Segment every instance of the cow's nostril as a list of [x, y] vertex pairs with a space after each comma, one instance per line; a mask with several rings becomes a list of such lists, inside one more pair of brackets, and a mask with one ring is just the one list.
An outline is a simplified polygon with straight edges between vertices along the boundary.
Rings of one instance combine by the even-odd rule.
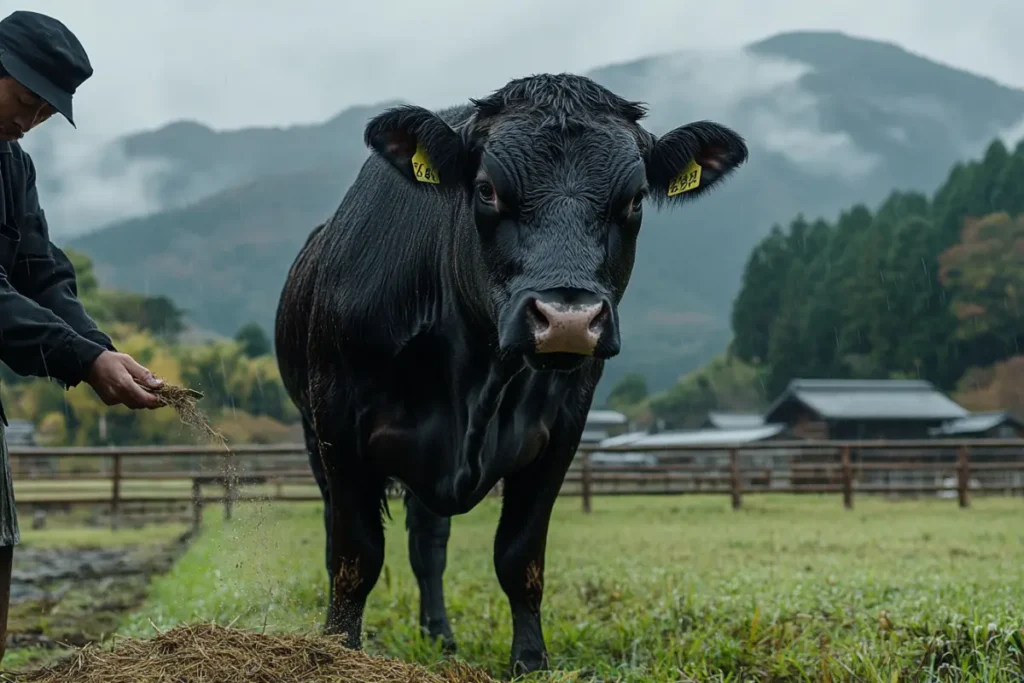
[[601, 307], [589, 324], [589, 329], [591, 332], [598, 333], [602, 332], [610, 316], [610, 308], [607, 301], [603, 301]]
[[531, 297], [527, 307], [527, 315], [534, 328], [536, 333], [544, 332], [550, 328], [550, 320], [548, 316], [545, 312], [545, 306], [536, 298]]

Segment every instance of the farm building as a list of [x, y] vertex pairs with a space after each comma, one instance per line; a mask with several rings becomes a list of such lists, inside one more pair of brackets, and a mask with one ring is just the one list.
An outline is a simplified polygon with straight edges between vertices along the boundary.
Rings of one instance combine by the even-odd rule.
[[930, 435], [939, 438], [1024, 438], [1024, 422], [1005, 411], [974, 412], [965, 417], [950, 420], [930, 430]]
[[765, 422], [763, 415], [752, 413], [731, 413], [715, 411], [709, 411], [704, 421], [700, 426], [703, 429], [718, 429], [722, 430], [735, 429], [743, 429], [754, 428], [764, 426]]
[[30, 420], [12, 419], [4, 429], [4, 434], [8, 447], [31, 447], [36, 445], [34, 425]]
[[[785, 438], [785, 425], [770, 424], [756, 427], [729, 429], [703, 429], [652, 433], [648, 432], [629, 432], [600, 441], [599, 448], [642, 446], [645, 450], [627, 451], [596, 451], [591, 454], [591, 464], [598, 468], [602, 466], [666, 466], [658, 477], [651, 478], [650, 487], [668, 487], [677, 492], [696, 491], [722, 488], [730, 478], [730, 446]], [[763, 485], [776, 486], [788, 486], [788, 475], [778, 473], [780, 469], [787, 469], [788, 451], [771, 450], [745, 451], [742, 456], [743, 470], [754, 470], [753, 476]], [[678, 470], [671, 471], [673, 466], [680, 466]]]
[[622, 413], [611, 410], [591, 410], [588, 414], [581, 440], [582, 443], [597, 443], [609, 437], [625, 432], [629, 426], [627, 417]]
[[794, 437], [817, 439], [922, 439], [931, 437], [931, 430], [951, 421], [967, 417], [969, 412], [925, 380], [861, 380], [795, 379], [765, 413], [765, 423], [783, 423]]

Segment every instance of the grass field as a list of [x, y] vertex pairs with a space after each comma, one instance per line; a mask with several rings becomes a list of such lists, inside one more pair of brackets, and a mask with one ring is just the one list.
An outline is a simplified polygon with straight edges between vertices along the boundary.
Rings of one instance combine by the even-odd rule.
[[[549, 680], [698, 681], [886, 681], [907, 680], [1020, 681], [1024, 663], [1024, 499], [978, 499], [965, 511], [949, 501], [890, 502], [860, 498], [855, 511], [844, 511], [838, 498], [747, 497], [743, 511], [733, 512], [724, 498], [597, 498], [591, 516], [581, 514], [578, 499], [562, 499], [556, 509], [550, 534], [545, 586], [544, 627], [555, 673]], [[233, 523], [211, 515], [200, 538], [169, 575], [157, 580], [143, 608], [124, 625], [122, 633], [141, 636], [183, 621], [209, 620], [272, 632], [314, 630], [322, 624], [325, 593], [322, 517], [317, 504], [241, 505]], [[445, 587], [461, 658], [503, 675], [511, 637], [508, 607], [492, 571], [490, 550], [500, 502], [488, 499], [472, 514], [454, 520]], [[386, 566], [366, 610], [366, 648], [371, 651], [429, 664], [441, 656], [416, 632], [417, 591], [407, 560], [401, 505], [396, 505], [389, 528]]]

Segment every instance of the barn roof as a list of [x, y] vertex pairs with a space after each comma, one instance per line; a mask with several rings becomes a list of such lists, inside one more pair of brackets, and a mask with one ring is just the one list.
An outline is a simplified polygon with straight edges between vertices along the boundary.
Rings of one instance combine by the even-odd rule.
[[713, 411], [709, 411], [701, 427], [706, 428], [729, 429], [738, 429], [753, 428], [763, 426], [765, 423], [763, 416], [755, 413], [732, 413]]
[[907, 380], [901, 379], [871, 380], [795, 379], [766, 412], [765, 422], [783, 422], [795, 406], [801, 404], [825, 420], [946, 420], [966, 417], [969, 412], [925, 380]]
[[631, 446], [657, 447], [662, 446], [669, 448], [675, 446], [706, 445], [711, 446], [758, 441], [776, 436], [784, 430], [785, 424], [771, 424], [759, 427], [742, 429], [702, 429], [685, 431], [665, 432], [650, 434], [643, 432], [635, 432], [606, 439], [600, 443], [600, 447]]
[[1006, 411], [992, 411], [990, 412], [976, 412], [964, 417], [948, 421], [929, 431], [934, 435], [940, 436], [945, 435], [970, 434], [982, 433], [1004, 424], [1009, 424], [1024, 430], [1024, 423]]
[[611, 410], [591, 410], [588, 414], [586, 421], [587, 426], [596, 426], [600, 425], [605, 426], [626, 424], [628, 418], [623, 414], [617, 411]]
[[6, 441], [9, 446], [31, 446], [35, 444], [35, 426], [31, 421], [19, 419], [11, 419], [3, 430]]

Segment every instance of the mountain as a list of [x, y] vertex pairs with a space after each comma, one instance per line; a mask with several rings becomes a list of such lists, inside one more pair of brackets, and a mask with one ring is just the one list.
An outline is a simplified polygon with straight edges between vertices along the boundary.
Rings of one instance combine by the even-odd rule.
[[[700, 202], [675, 210], [648, 214], [641, 233], [633, 279], [622, 306], [623, 352], [609, 366], [599, 399], [624, 372], [644, 372], [653, 391], [664, 387], [718, 352], [729, 339], [728, 315], [749, 250], [777, 223], [789, 222], [795, 214], [830, 217], [853, 202], [875, 204], [895, 188], [930, 192], [958, 159], [976, 155], [991, 139], [1018, 126], [1024, 117], [1024, 92], [910, 53], [897, 46], [832, 32], [799, 32], [778, 35], [737, 50], [713, 52], [682, 51], [594, 69], [588, 75], [623, 95], [649, 103], [648, 128], [658, 134], [695, 119], [713, 119], [736, 129], [749, 140], [750, 160], [725, 187]], [[167, 210], [113, 224], [69, 242], [94, 257], [98, 274], [113, 286], [172, 296], [197, 325], [229, 335], [251, 319], [271, 329], [277, 299], [287, 269], [310, 229], [333, 212], [366, 156], [361, 128], [369, 116], [394, 102], [350, 109], [318, 126], [217, 132], [187, 121], [123, 139], [118, 148], [131, 162], [162, 162], [155, 182]]]

